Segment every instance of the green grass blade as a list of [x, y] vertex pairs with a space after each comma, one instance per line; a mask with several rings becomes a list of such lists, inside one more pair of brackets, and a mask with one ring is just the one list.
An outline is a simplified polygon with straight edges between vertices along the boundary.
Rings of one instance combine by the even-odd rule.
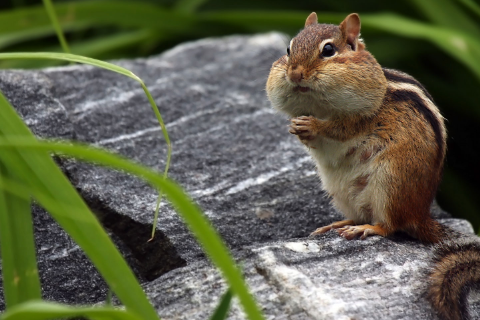
[[224, 295], [223, 295], [219, 304], [215, 310], [214, 313], [210, 319], [211, 320], [225, 320], [228, 315], [228, 313], [230, 306], [232, 298], [232, 293], [230, 289], [228, 289]]
[[124, 75], [133, 79], [143, 84], [143, 81], [137, 76], [130, 71], [117, 65], [99, 60], [81, 56], [77, 55], [64, 53], [46, 52], [37, 52], [33, 53], [23, 52], [17, 53], [0, 53], [0, 59], [38, 59], [55, 60], [59, 60], [82, 63], [91, 65], [106, 69]]
[[[249, 292], [240, 272], [223, 241], [199, 209], [177, 184], [147, 168], [131, 162], [119, 156], [108, 153], [102, 150], [75, 144], [70, 144], [55, 142], [37, 142], [29, 140], [12, 138], [7, 141], [0, 139], [0, 148], [16, 148], [28, 150], [50, 150], [60, 154], [67, 154], [74, 157], [125, 171], [138, 176], [144, 179], [163, 192], [177, 210], [212, 261], [222, 272], [231, 289], [238, 297], [250, 319], [264, 319], [257, 305]], [[42, 204], [47, 197], [39, 193], [35, 195]], [[78, 213], [72, 214], [72, 219], [77, 219]], [[60, 202], [69, 200], [58, 198]]]
[[454, 0], [411, 0], [428, 18], [431, 21], [438, 25], [470, 34], [474, 36], [480, 36], [480, 25], [471, 19]]
[[155, 209], [153, 222], [152, 226], [151, 237], [148, 241], [150, 241], [154, 239], [157, 225], [158, 223], [158, 219], [160, 208], [161, 203], [162, 199], [162, 194], [160, 190], [158, 195], [156, 204]]
[[405, 37], [416, 38], [427, 40], [438, 46], [445, 52], [469, 68], [480, 81], [480, 40], [467, 34], [454, 30], [431, 25], [419, 22], [396, 15], [392, 14], [373, 14], [369, 15], [362, 15], [362, 27], [375, 29]]
[[[40, 299], [41, 295], [40, 284], [36, 261], [36, 255], [33, 231], [30, 202], [30, 195], [27, 193], [24, 198], [9, 193], [5, 193], [2, 189], [0, 192], [0, 245], [2, 257], [2, 265], [3, 287], [5, 301], [7, 308], [14, 306], [31, 299]], [[3, 181], [5, 177], [15, 180], [4, 163], [0, 162], [0, 181]], [[5, 155], [5, 157], [12, 156], [9, 154]]]
[[72, 54], [45, 52], [39, 52], [35, 53], [0, 53], [0, 59], [48, 59], [69, 61], [92, 65], [112, 71], [129, 77], [140, 83], [150, 103], [156, 117], [161, 127], [167, 146], [167, 158], [165, 170], [165, 174], [167, 174], [169, 168], [171, 156], [171, 145], [169, 137], [160, 112], [152, 96], [145, 84], [140, 78], [130, 71], [117, 65], [99, 60]]
[[[113, 59], [122, 58], [125, 51], [133, 48], [137, 52], [150, 49], [146, 45], [154, 45], [164, 40], [154, 30], [144, 29], [131, 31], [120, 31], [111, 35], [103, 36], [72, 42], [70, 49], [78, 55], [92, 57], [99, 59]], [[4, 60], [0, 61], [0, 69], [22, 68], [27, 69], [49, 67], [65, 64], [65, 62], [60, 60], [28, 60], [24, 59], [20, 60]], [[62, 47], [53, 45], [44, 48], [49, 52], [60, 52]], [[0, 50], [1, 48], [1, 37], [0, 35]]]
[[[129, 310], [148, 320], [158, 319], [156, 312], [149, 303], [130, 269], [116, 249], [98, 221], [64, 175], [53, 161], [48, 152], [14, 148], [8, 152], [0, 152], [0, 162], [4, 163], [11, 174], [28, 186], [32, 195], [56, 220], [66, 231], [82, 248], [102, 275], [110, 287]], [[0, 95], [0, 136], [8, 136], [7, 142], [12, 136], [19, 137], [35, 143], [35, 138], [28, 129], [2, 95]]]
[[73, 307], [56, 303], [48, 302], [39, 300], [41, 301], [30, 301], [8, 309], [7, 311], [0, 316], [0, 320], [41, 320], [65, 318], [78, 317], [93, 319], [138, 320], [142, 320], [142, 318], [127, 310], [121, 310], [110, 307]]
[[[157, 188], [162, 190], [181, 215], [213, 262], [219, 267], [232, 289], [238, 296], [250, 319], [263, 319], [260, 312], [228, 250], [218, 234], [199, 210], [177, 185], [152, 171], [121, 158], [99, 150], [83, 147], [51, 143], [42, 151], [39, 145], [2, 95], [0, 99], [0, 132], [23, 139], [24, 145], [17, 139], [10, 138], [4, 142], [20, 152], [22, 157], [18, 163], [22, 166], [14, 171], [26, 182], [28, 181], [33, 195], [41, 205], [45, 207], [59, 223], [82, 248], [90, 258], [117, 296], [130, 310], [134, 310], [145, 319], [154, 319], [154, 312], [135, 280], [131, 271], [126, 265], [101, 227], [88, 208], [51, 159], [46, 150], [64, 151], [80, 158], [122, 169], [144, 178]], [[26, 148], [29, 143], [31, 148], [37, 148], [31, 151]], [[7, 153], [0, 151], [0, 158]]]
[[53, 25], [60, 43], [65, 53], [71, 53], [70, 49], [66, 40], [63, 33], [62, 28], [61, 28], [56, 15], [55, 10], [52, 4], [51, 0], [43, 0], [44, 5], [52, 24]]
[[[154, 45], [162, 40], [160, 36], [155, 33], [154, 30], [144, 29], [131, 31], [121, 32], [106, 36], [100, 36], [93, 38], [72, 42], [71, 48], [77, 55], [93, 57], [97, 59], [102, 58], [111, 59], [120, 58], [124, 51], [133, 48], [137, 51], [140, 45], [143, 47], [146, 43]], [[28, 60], [24, 59], [20, 60], [4, 60], [0, 61], [0, 69], [17, 68], [39, 68], [65, 64], [65, 62], [60, 60]], [[61, 51], [61, 46], [50, 46], [45, 49], [50, 52], [57, 52]], [[0, 50], [1, 48], [1, 37], [0, 35]]]
[[[135, 80], [140, 83], [148, 99], [154, 113], [161, 127], [167, 146], [167, 156], [166, 165], [164, 171], [164, 176], [167, 177], [171, 160], [172, 148], [168, 133], [159, 110], [151, 94], [143, 81], [129, 70], [113, 64], [99, 60], [71, 54], [59, 53], [50, 53], [0, 53], [0, 59], [49, 59], [69, 61], [93, 65], [99, 67], [122, 74]], [[161, 200], [161, 194], [159, 194], [155, 215], [154, 223], [152, 231], [152, 239], [156, 228], [156, 224], [158, 216], [159, 205]]]
[[[158, 5], [144, 1], [130, 2], [132, 1], [110, 0], [101, 1], [93, 0], [73, 1], [56, 3], [55, 10], [61, 28], [65, 33], [76, 32], [72, 37], [71, 49], [74, 50], [75, 36], [79, 35], [83, 40], [82, 31], [104, 34], [106, 27], [110, 30], [122, 30], [119, 32], [125, 32], [143, 29], [149, 29], [153, 31], [155, 36], [145, 40], [136, 50], [149, 50], [167, 39], [178, 39], [180, 33], [188, 33], [192, 30], [204, 30], [204, 28], [192, 28], [196, 21], [193, 15], [164, 8]], [[40, 40], [55, 34], [55, 30], [46, 14], [43, 6], [38, 5], [9, 10], [0, 10], [0, 51], [13, 45], [20, 46], [22, 51], [46, 51], [40, 42], [31, 40]], [[110, 59], [115, 52], [109, 52]], [[16, 64], [23, 63], [17, 60]], [[31, 68], [36, 66], [26, 65]], [[207, 35], [204, 31], [201, 35]]]
[[[190, 29], [195, 21], [195, 18], [191, 15], [165, 8], [150, 2], [142, 1], [138, 1], [106, 0], [102, 1], [94, 0], [86, 0], [84, 1], [62, 2], [56, 3], [55, 8], [56, 15], [61, 26], [65, 30], [83, 28], [91, 28], [97, 26], [106, 26], [152, 28], [166, 32], [177, 32]], [[0, 11], [0, 35], [13, 32], [26, 31], [34, 31], [39, 28], [50, 27], [51, 34], [55, 34], [48, 17], [45, 13], [45, 8], [41, 5], [36, 5], [17, 9]]]

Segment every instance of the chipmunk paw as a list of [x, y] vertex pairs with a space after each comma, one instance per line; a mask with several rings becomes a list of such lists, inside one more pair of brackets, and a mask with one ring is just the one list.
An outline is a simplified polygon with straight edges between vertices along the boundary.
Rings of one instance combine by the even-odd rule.
[[290, 133], [298, 136], [302, 140], [313, 140], [317, 136], [319, 124], [319, 120], [312, 116], [302, 116], [291, 119], [291, 122], [289, 130]]

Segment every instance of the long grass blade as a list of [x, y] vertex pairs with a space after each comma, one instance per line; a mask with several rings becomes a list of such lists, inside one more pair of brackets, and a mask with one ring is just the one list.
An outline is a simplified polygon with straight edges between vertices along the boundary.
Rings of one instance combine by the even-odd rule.
[[457, 4], [455, 0], [411, 0], [428, 18], [429, 20], [438, 25], [448, 29], [456, 30], [479, 37], [480, 35], [480, 25], [470, 18], [470, 16], [463, 11], [461, 7]]
[[[196, 21], [195, 17], [190, 14], [165, 8], [155, 4], [143, 1], [130, 2], [132, 1], [110, 0], [100, 1], [94, 0], [57, 2], [55, 8], [59, 24], [64, 33], [74, 32], [70, 49], [74, 50], [75, 36], [81, 36], [81, 32], [95, 32], [99, 29], [102, 35], [106, 30], [121, 30], [120, 32], [136, 31], [147, 29], [152, 30], [155, 36], [144, 40], [137, 50], [149, 50], [167, 39], [178, 39], [181, 34], [190, 33], [193, 29], [196, 33], [207, 28], [193, 28]], [[41, 41], [35, 41], [54, 35], [56, 31], [45, 12], [45, 8], [39, 5], [8, 10], [0, 10], [0, 50], [4, 51], [10, 46], [16, 45], [21, 47], [23, 51], [45, 51]], [[20, 67], [38, 67], [30, 63], [24, 62]], [[22, 64], [20, 60], [15, 64]], [[199, 34], [206, 35], [205, 31]], [[116, 52], [111, 50], [110, 55]]]
[[130, 71], [122, 67], [103, 61], [77, 55], [63, 53], [41, 52], [35, 53], [0, 53], [0, 59], [48, 59], [69, 61], [92, 65], [124, 75], [131, 78], [140, 83], [148, 99], [160, 125], [166, 142], [168, 147], [167, 159], [165, 171], [167, 173], [170, 164], [171, 150], [171, 145], [169, 137], [160, 112], [152, 96], [145, 84], [140, 78]]
[[55, 60], [59, 60], [82, 63], [91, 65], [95, 66], [115, 72], [124, 75], [133, 79], [137, 81], [142, 84], [144, 83], [140, 78], [130, 71], [117, 65], [99, 60], [81, 56], [77, 55], [64, 53], [46, 52], [37, 52], [33, 53], [23, 52], [17, 53], [0, 53], [0, 59], [40, 59]]
[[[91, 28], [94, 26], [107, 26], [151, 28], [168, 32], [179, 32], [183, 30], [189, 30], [196, 19], [191, 15], [165, 8], [150, 2], [142, 1], [135, 1], [135, 2], [116, 0], [106, 0], [102, 1], [94, 0], [84, 0], [86, 1], [62, 2], [56, 3], [55, 10], [59, 22], [62, 28], [66, 31], [72, 28], [76, 29], [81, 28]], [[42, 5], [24, 7], [20, 9], [6, 10], [0, 12], [0, 35], [13, 32], [28, 31], [34, 31], [39, 28], [49, 27], [52, 35], [55, 32], [51, 25], [48, 17], [45, 13], [45, 9]]]
[[[54, 162], [48, 152], [14, 148], [6, 152], [0, 152], [0, 162], [4, 164], [12, 175], [27, 185], [32, 195], [56, 220], [66, 231], [82, 248], [92, 261], [112, 289], [129, 310], [148, 320], [158, 319], [156, 312], [149, 303], [130, 269], [116, 249], [112, 242], [96, 218]], [[0, 94], [0, 136], [8, 136], [7, 142], [12, 136], [20, 137], [33, 142], [37, 141], [3, 96]]]
[[[127, 160], [119, 156], [111, 154], [103, 150], [76, 144], [69, 144], [57, 142], [41, 142], [29, 140], [12, 138], [7, 141], [0, 139], [0, 148], [16, 148], [24, 150], [33, 150], [37, 152], [50, 150], [58, 154], [63, 154], [128, 172], [144, 179], [163, 192], [168, 199], [175, 207], [212, 261], [222, 272], [231, 289], [238, 297], [250, 319], [264, 319], [257, 305], [249, 292], [240, 272], [223, 241], [199, 209], [177, 184], [147, 168]], [[35, 196], [41, 204], [49, 202], [48, 197], [36, 192]], [[71, 219], [77, 219], [78, 215], [75, 209], [75, 213], [71, 215]], [[74, 210], [70, 204], [69, 212]], [[60, 199], [57, 201], [69, 201]]]
[[225, 320], [228, 315], [228, 311], [229, 311], [232, 298], [232, 293], [230, 289], [228, 289], [222, 297], [220, 302], [214, 312], [210, 320]]
[[448, 29], [419, 22], [396, 15], [392, 14], [372, 14], [370, 15], [362, 15], [362, 26], [379, 30], [406, 37], [423, 39], [431, 42], [436, 45], [448, 54], [469, 68], [480, 82], [480, 40], [468, 34], [463, 33], [456, 30]]
[[[161, 38], [154, 30], [144, 29], [140, 30], [129, 31], [123, 32], [121, 31], [111, 35], [103, 36], [72, 42], [70, 49], [78, 55], [92, 57], [99, 59], [113, 59], [121, 57], [124, 50], [128, 50], [134, 47], [136, 52], [150, 50], [145, 44], [151, 45], [159, 42]], [[0, 69], [23, 68], [30, 69], [48, 67], [65, 64], [65, 62], [60, 60], [29, 60], [23, 59], [21, 60], [4, 60], [0, 61]], [[49, 52], [60, 52], [62, 47], [53, 45], [45, 48]], [[0, 48], [1, 46], [1, 38], [0, 40]], [[144, 47], [146, 49], [140, 49]]]
[[110, 307], [73, 307], [56, 303], [38, 300], [36, 301], [30, 301], [8, 309], [7, 311], [0, 316], [0, 320], [41, 320], [78, 317], [93, 319], [138, 320], [142, 320], [142, 318], [134, 313], [127, 310], [121, 310]]
[[[129, 70], [113, 64], [99, 60], [72, 54], [58, 53], [52, 53], [46, 52], [44, 53], [0, 53], [0, 59], [49, 59], [60, 60], [83, 63], [92, 65], [116, 72], [131, 78], [140, 83], [144, 91], [162, 130], [163, 135], [167, 145], [167, 158], [163, 176], [167, 177], [171, 159], [172, 148], [168, 133], [159, 110], [149, 90], [141, 79]], [[156, 223], [158, 215], [159, 206], [161, 199], [161, 194], [159, 194], [155, 214], [155, 222], [152, 231], [152, 239], [156, 228]]]
[[[0, 244], [2, 256], [2, 271], [4, 295], [7, 308], [14, 306], [31, 299], [41, 299], [40, 283], [38, 275], [37, 265], [30, 204], [30, 195], [27, 193], [24, 197], [20, 197], [13, 194], [6, 193], [2, 189], [0, 192]], [[16, 180], [4, 163], [0, 161], [0, 181], [3, 181], [5, 177], [12, 180]], [[3, 156], [8, 157], [13, 155], [11, 153]]]
[[53, 25], [60, 43], [65, 53], [71, 53], [70, 49], [64, 35], [59, 23], [52, 3], [51, 0], [43, 0], [44, 5], [52, 24]]

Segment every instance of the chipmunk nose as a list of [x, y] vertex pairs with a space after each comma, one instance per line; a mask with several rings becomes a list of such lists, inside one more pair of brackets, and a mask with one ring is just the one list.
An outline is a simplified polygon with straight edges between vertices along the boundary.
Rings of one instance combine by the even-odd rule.
[[304, 79], [304, 68], [301, 66], [291, 66], [288, 71], [288, 77], [294, 82], [298, 84]]

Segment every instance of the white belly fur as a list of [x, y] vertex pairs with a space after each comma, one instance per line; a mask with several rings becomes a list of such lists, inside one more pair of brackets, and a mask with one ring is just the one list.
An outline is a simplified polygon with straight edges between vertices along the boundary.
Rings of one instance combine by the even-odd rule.
[[[314, 148], [307, 148], [316, 162], [319, 175], [322, 181], [323, 188], [332, 196], [334, 206], [343, 213], [347, 219], [351, 219], [360, 224], [365, 223], [373, 224], [378, 223], [384, 223], [384, 214], [387, 196], [385, 191], [382, 187], [386, 171], [386, 165], [379, 163], [373, 158], [363, 163], [358, 160], [362, 151], [367, 149], [360, 139], [352, 139], [345, 142], [342, 142], [322, 137], [318, 137], [308, 145]], [[355, 180], [363, 176], [368, 176], [368, 184], [360, 191], [355, 185]], [[356, 152], [350, 156], [346, 156], [350, 149], [355, 147], [357, 148]]]

